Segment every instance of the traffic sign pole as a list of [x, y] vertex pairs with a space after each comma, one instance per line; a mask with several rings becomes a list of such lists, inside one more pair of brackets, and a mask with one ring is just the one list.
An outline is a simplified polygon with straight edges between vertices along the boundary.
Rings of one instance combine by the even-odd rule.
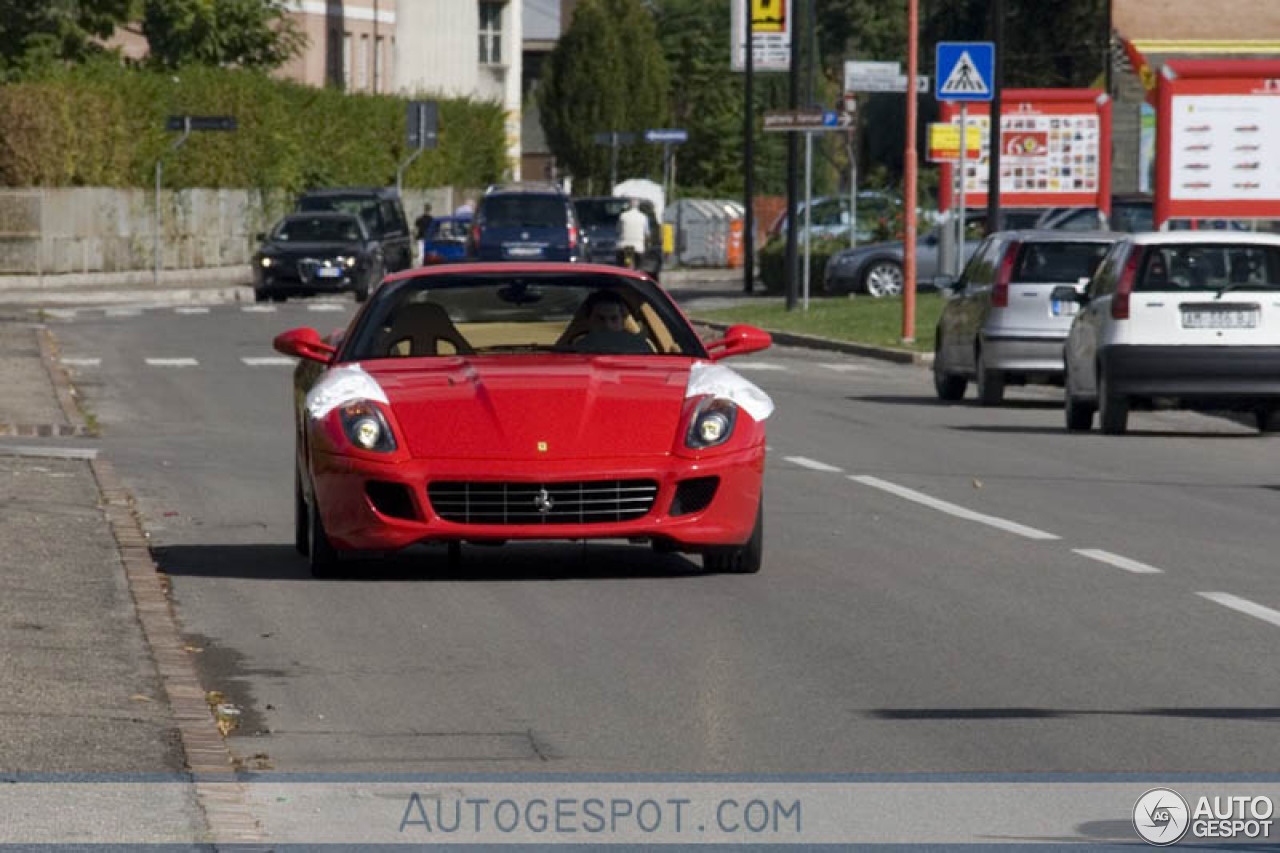
[[805, 221], [803, 275], [803, 310], [807, 312], [809, 308], [811, 269], [811, 222], [812, 199], [812, 166], [813, 132], [805, 132]]
[[904, 343], [913, 343], [915, 338], [916, 252], [917, 140], [917, 107], [916, 86], [918, 59], [918, 37], [919, 23], [918, 0], [908, 0], [908, 90], [906, 116], [906, 142], [904, 154], [905, 179], [904, 196], [904, 273], [902, 339]]
[[962, 274], [964, 263], [964, 254], [966, 207], [966, 179], [967, 129], [967, 102], [961, 102], [960, 125], [960, 140], [957, 170], [959, 174], [958, 203], [958, 228], [956, 260], [956, 275], [957, 279]]

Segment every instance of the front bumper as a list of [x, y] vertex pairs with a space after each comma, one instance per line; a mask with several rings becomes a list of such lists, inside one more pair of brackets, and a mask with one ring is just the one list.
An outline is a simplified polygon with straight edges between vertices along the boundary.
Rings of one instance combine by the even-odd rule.
[[1280, 347], [1242, 346], [1168, 346], [1112, 345], [1101, 350], [1102, 367], [1113, 392], [1120, 395], [1211, 400], [1280, 400]]
[[[331, 542], [342, 551], [395, 551], [419, 542], [473, 540], [543, 540], [649, 538], [690, 550], [716, 546], [741, 545], [751, 537], [761, 496], [765, 456], [763, 444], [731, 454], [695, 460], [667, 456], [612, 460], [571, 460], [523, 465], [521, 475], [512, 475], [513, 462], [481, 460], [414, 460], [398, 463], [371, 462], [345, 456], [318, 452], [312, 457], [313, 497]], [[466, 524], [447, 521], [434, 512], [426, 491], [431, 481], [473, 481], [547, 483], [602, 480], [651, 479], [658, 482], [658, 493], [648, 514], [631, 521], [578, 524]], [[719, 484], [712, 502], [699, 512], [672, 516], [671, 511], [679, 481], [710, 476], [719, 477]], [[376, 510], [365, 488], [370, 481], [402, 484], [412, 498], [413, 519], [391, 517]]]
[[985, 363], [995, 369], [1010, 372], [1060, 375], [1064, 372], [1063, 349], [1066, 335], [1028, 335], [1015, 332], [986, 333], [983, 337], [983, 354]]
[[303, 277], [294, 271], [283, 269], [264, 269], [259, 267], [256, 274], [255, 289], [263, 293], [339, 293], [355, 290], [366, 272], [357, 268], [335, 278]]

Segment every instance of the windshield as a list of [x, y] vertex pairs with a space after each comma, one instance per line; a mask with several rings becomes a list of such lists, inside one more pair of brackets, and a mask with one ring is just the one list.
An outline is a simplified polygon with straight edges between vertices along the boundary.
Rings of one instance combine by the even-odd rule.
[[1152, 203], [1132, 203], [1128, 204], [1114, 204], [1110, 221], [1111, 230], [1134, 233], [1154, 230], [1154, 212]]
[[282, 242], [358, 242], [361, 238], [360, 227], [355, 218], [316, 217], [288, 218], [280, 223], [273, 235], [274, 240]]
[[359, 216], [371, 233], [379, 233], [382, 223], [378, 199], [367, 196], [333, 196], [306, 196], [298, 203], [299, 211], [331, 211], [347, 213]]
[[581, 224], [584, 228], [599, 227], [612, 227], [617, 225], [621, 213], [627, 209], [628, 203], [625, 199], [592, 199], [575, 201], [575, 209]]
[[462, 275], [421, 277], [383, 290], [365, 312], [343, 356], [344, 360], [368, 360], [405, 357], [539, 353], [569, 353], [634, 355], [703, 355], [704, 351], [695, 334], [666, 301], [618, 276], [532, 274], [510, 275]]
[[1134, 287], [1135, 291], [1167, 291], [1171, 290], [1212, 291], [1228, 287], [1235, 289], [1266, 289], [1280, 285], [1280, 247], [1251, 245], [1198, 245], [1152, 247], [1148, 249], [1140, 275]]
[[481, 218], [485, 225], [496, 227], [565, 227], [567, 223], [566, 206], [563, 200], [553, 197], [521, 195], [491, 196], [483, 200]]
[[432, 241], [465, 241], [467, 237], [467, 222], [460, 220], [438, 220], [433, 221], [428, 239]]
[[1012, 280], [1017, 283], [1075, 283], [1081, 278], [1090, 277], [1110, 248], [1110, 243], [1087, 242], [1073, 243], [1061, 242], [1025, 243], [1020, 250]]

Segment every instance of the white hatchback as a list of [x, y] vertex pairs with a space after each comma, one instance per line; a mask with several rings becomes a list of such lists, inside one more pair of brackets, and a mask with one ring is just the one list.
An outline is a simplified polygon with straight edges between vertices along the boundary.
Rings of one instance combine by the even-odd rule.
[[[1139, 234], [1117, 243], [1100, 264], [1085, 293], [1075, 296], [1082, 303], [1065, 343], [1065, 416], [1069, 430], [1088, 430], [1097, 411], [1103, 433], [1120, 434], [1126, 430], [1131, 407], [1175, 407], [1253, 412], [1260, 432], [1267, 432], [1280, 424], [1280, 235], [1199, 231]], [[1069, 299], [1075, 294], [1064, 287], [1053, 298]]]

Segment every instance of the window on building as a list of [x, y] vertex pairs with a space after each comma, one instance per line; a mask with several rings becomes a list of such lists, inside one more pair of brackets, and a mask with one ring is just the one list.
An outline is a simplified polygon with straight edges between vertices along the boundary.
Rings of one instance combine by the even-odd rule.
[[483, 64], [502, 64], [502, 19], [505, 3], [492, 0], [480, 0], [479, 7], [479, 62]]
[[385, 39], [381, 35], [376, 38], [374, 58], [374, 90], [380, 92], [389, 88], [386, 81], [384, 59]]
[[367, 90], [369, 87], [369, 64], [370, 60], [369, 51], [369, 38], [367, 34], [360, 35], [359, 50], [357, 61], [357, 88], [361, 90]]
[[344, 90], [350, 91], [352, 87], [352, 38], [351, 33], [347, 32], [343, 37], [342, 70], [342, 78]]

